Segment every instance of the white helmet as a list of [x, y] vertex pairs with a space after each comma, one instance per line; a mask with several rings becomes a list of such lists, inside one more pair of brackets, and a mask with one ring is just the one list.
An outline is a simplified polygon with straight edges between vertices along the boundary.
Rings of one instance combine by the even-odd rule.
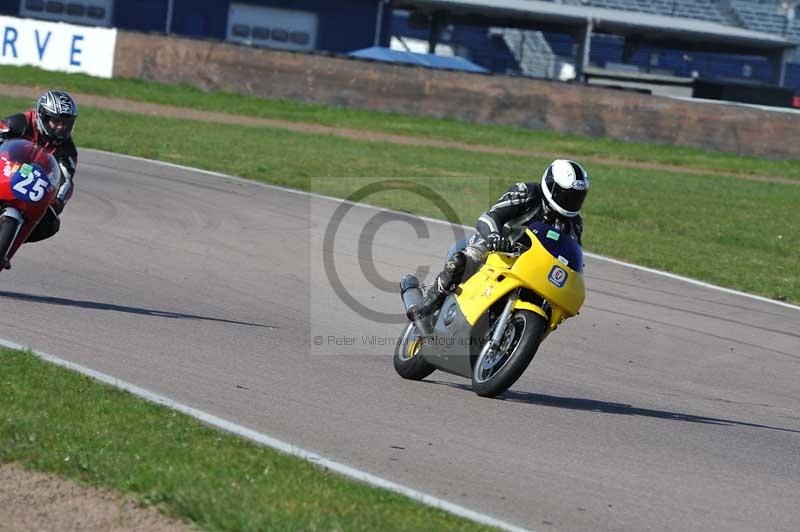
[[555, 160], [546, 170], [542, 176], [541, 185], [542, 191], [550, 207], [562, 216], [570, 218], [577, 216], [587, 194], [589, 186], [588, 175], [581, 165], [576, 162], [567, 160]]

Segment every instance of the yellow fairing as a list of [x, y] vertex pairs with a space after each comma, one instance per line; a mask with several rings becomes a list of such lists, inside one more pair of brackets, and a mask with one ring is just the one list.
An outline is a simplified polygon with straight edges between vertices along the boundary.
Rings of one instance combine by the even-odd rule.
[[[496, 253], [490, 253], [486, 262], [477, 273], [461, 285], [457, 300], [460, 308], [470, 325], [474, 325], [477, 321], [491, 306], [510, 292], [518, 288], [527, 288], [538, 294], [550, 304], [551, 311], [549, 332], [567, 318], [576, 315], [584, 302], [585, 290], [583, 275], [562, 263], [545, 249], [534, 234], [528, 230], [532, 248], [518, 257], [512, 257]], [[556, 265], [567, 273], [567, 278], [562, 287], [558, 287], [548, 278]], [[525, 301], [524, 298], [518, 301], [514, 308], [530, 310], [547, 318], [545, 311], [537, 304]]]

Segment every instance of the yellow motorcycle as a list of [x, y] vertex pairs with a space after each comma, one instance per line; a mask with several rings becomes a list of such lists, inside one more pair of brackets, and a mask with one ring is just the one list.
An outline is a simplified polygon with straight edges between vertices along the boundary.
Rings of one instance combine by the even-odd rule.
[[[410, 321], [405, 327], [395, 347], [393, 359], [395, 370], [404, 379], [421, 380], [437, 369], [471, 379], [473, 389], [479, 396], [494, 397], [503, 393], [518, 380], [532, 360], [541, 342], [568, 318], [577, 315], [585, 299], [582, 248], [576, 241], [547, 224], [537, 222], [520, 231], [512, 253], [491, 252], [479, 270], [462, 283], [445, 300], [439, 311], [427, 319]], [[408, 274], [400, 281], [401, 295], [407, 312], [411, 315], [423, 298], [418, 278]]]

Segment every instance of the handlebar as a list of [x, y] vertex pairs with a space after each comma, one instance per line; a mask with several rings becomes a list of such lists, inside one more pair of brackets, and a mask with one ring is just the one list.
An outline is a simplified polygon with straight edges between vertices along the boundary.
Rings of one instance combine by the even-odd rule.
[[493, 251], [504, 255], [513, 257], [518, 256], [522, 254], [530, 249], [529, 247], [524, 245], [519, 242], [514, 242], [512, 246], [512, 251], [508, 252]]

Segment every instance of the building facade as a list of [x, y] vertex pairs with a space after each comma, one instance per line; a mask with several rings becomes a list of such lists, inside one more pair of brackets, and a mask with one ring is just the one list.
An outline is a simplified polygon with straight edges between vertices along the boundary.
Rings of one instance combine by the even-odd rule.
[[339, 0], [332, 2], [325, 0], [249, 0], [242, 2], [231, 0], [4, 0], [0, 5], [0, 14], [98, 26], [116, 27], [123, 30], [166, 33], [198, 38], [216, 39], [250, 45], [290, 50], [344, 53], [377, 45], [388, 46], [390, 25], [390, 9], [386, 0]]

